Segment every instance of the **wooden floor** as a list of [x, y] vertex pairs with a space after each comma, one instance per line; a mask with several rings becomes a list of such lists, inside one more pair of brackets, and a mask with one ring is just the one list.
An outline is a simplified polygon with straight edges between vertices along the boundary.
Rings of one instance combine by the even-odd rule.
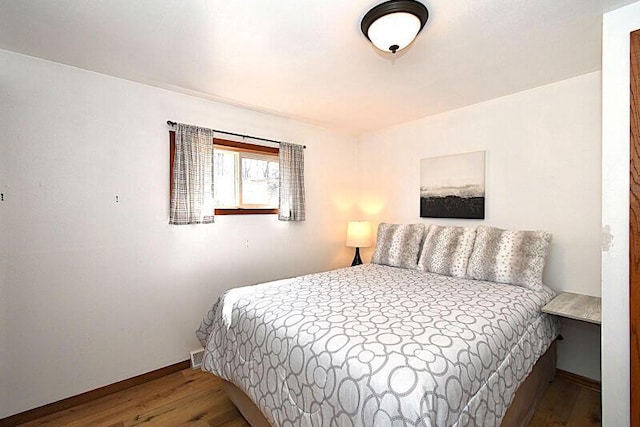
[[[210, 374], [187, 369], [159, 379], [80, 405], [22, 425], [23, 426], [105, 426], [114, 427], [137, 426], [188, 426], [249, 427], [221, 389], [221, 383], [219, 379]], [[558, 378], [550, 386], [532, 420], [529, 427], [552, 426], [574, 426], [579, 427], [600, 426], [600, 395], [596, 392]]]
[[600, 393], [584, 387], [577, 385], [562, 378], [556, 378], [550, 385], [543, 398], [528, 427], [557, 426], [583, 427], [597, 426], [601, 426], [601, 406]]

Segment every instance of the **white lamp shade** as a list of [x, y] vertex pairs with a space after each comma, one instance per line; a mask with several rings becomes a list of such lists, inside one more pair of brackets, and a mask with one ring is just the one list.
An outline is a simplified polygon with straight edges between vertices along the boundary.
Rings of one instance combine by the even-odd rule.
[[368, 247], [372, 245], [371, 223], [367, 221], [351, 221], [348, 222], [346, 246], [353, 247]]
[[384, 15], [371, 24], [368, 30], [368, 36], [372, 43], [379, 49], [386, 52], [390, 52], [392, 46], [396, 45], [398, 51], [408, 46], [416, 37], [421, 28], [421, 23], [419, 18], [411, 13], [402, 12]]

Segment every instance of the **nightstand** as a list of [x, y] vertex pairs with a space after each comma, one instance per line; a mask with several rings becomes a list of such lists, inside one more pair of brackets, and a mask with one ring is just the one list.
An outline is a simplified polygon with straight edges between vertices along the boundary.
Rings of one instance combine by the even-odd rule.
[[601, 298], [579, 294], [564, 292], [557, 295], [555, 298], [542, 308], [542, 312], [568, 318], [592, 323], [601, 325]]

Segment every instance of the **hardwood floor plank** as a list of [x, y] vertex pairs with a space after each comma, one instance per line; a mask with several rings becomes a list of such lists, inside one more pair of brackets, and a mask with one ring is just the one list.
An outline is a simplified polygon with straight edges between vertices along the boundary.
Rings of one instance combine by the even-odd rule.
[[[22, 425], [27, 426], [94, 426], [117, 427], [152, 426], [235, 427], [250, 427], [223, 391], [221, 379], [207, 373], [185, 369], [185, 370], [85, 403]], [[585, 388], [561, 378], [557, 378], [549, 387], [531, 421], [529, 427], [567, 426], [584, 427], [600, 426], [600, 394], [596, 391]]]
[[576, 400], [579, 389], [577, 385], [557, 379], [551, 383], [551, 384], [544, 396], [528, 427], [565, 426], [570, 418], [571, 412]]
[[221, 414], [224, 416], [219, 416], [209, 420], [209, 427], [215, 427], [219, 426], [224, 427], [251, 427], [249, 424], [241, 415], [238, 410], [229, 411], [225, 414]]
[[94, 417], [98, 414], [107, 414], [111, 411], [123, 411], [127, 406], [143, 404], [146, 399], [149, 399], [149, 395], [160, 390], [170, 390], [184, 385], [184, 378], [178, 372], [147, 383], [136, 386], [128, 389], [124, 392], [116, 393], [88, 402], [31, 422], [24, 424], [26, 426], [55, 425], [62, 425], [83, 419]]
[[213, 427], [252, 427], [243, 419], [235, 419], [230, 421], [223, 424], [219, 424], [211, 423], [210, 426]]
[[86, 425], [109, 425], [151, 409], [171, 403], [191, 394], [196, 390], [215, 387], [220, 382], [214, 376], [187, 369], [147, 383], [136, 386], [118, 393], [113, 394], [25, 424], [25, 426]]
[[178, 400], [151, 409], [123, 421], [126, 427], [134, 427], [152, 424], [156, 425], [195, 426], [208, 426], [207, 419], [212, 417], [216, 412], [220, 411], [220, 401], [225, 397], [222, 390], [211, 391], [205, 390], [190, 395]]
[[562, 378], [556, 378], [550, 385], [534, 415], [529, 423], [529, 427], [543, 427], [566, 426], [584, 427], [601, 425], [600, 416], [591, 418], [591, 415], [600, 413], [601, 404], [600, 401], [600, 393], [595, 391], [570, 382]]
[[580, 389], [579, 393], [569, 421], [566, 426], [575, 427], [600, 426], [601, 422], [600, 394], [590, 392], [586, 389]]
[[84, 418], [81, 425], [87, 425], [88, 422], [92, 425], [103, 425], [106, 421], [110, 420], [115, 416], [124, 421], [125, 426], [134, 425], [139, 425], [130, 419], [141, 418], [154, 419], [164, 414], [162, 419], [166, 418], [168, 414], [180, 405], [187, 405], [190, 409], [194, 410], [191, 404], [192, 399], [201, 399], [206, 403], [206, 397], [212, 396], [203, 396], [203, 394], [212, 394], [211, 389], [215, 387], [215, 383], [209, 379], [202, 377], [198, 380], [189, 379], [183, 377], [183, 383], [178, 386], [167, 390], [155, 389], [145, 398], [138, 399], [125, 406], [117, 407], [108, 412], [102, 411], [98, 417]]
[[57, 412], [61, 412], [70, 408], [84, 404], [132, 387], [136, 385], [147, 383], [155, 379], [161, 378], [182, 370], [188, 368], [191, 364], [186, 360], [129, 378], [76, 395], [13, 415], [7, 418], [0, 419], [0, 426], [12, 426], [26, 423], [39, 418], [43, 418], [49, 415]]

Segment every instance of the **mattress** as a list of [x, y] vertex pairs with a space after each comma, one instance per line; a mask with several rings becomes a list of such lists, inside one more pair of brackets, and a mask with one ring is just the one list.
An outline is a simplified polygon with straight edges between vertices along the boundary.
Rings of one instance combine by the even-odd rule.
[[233, 383], [251, 399], [273, 426], [498, 426], [519, 385], [558, 334], [558, 325], [552, 317], [539, 311], [552, 298], [554, 292], [545, 287], [538, 291], [510, 285], [456, 278], [417, 271], [372, 264], [358, 266], [230, 290], [221, 295], [204, 318], [196, 334], [205, 348], [203, 369]]

